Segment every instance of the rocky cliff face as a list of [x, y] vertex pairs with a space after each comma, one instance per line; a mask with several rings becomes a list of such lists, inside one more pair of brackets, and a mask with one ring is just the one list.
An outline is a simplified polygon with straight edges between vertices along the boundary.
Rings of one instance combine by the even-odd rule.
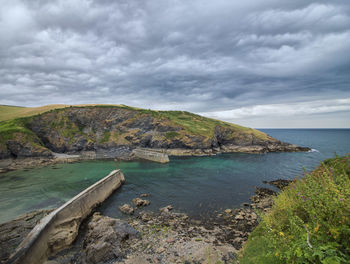
[[80, 153], [86, 151], [91, 151], [102, 157], [127, 157], [134, 148], [140, 147], [166, 150], [170, 154], [208, 154], [216, 152], [258, 152], [281, 151], [304, 151], [309, 149], [281, 142], [259, 131], [203, 117], [186, 112], [153, 111], [123, 107], [72, 107], [53, 111], [32, 117], [26, 118], [16, 125], [20, 127], [17, 132], [4, 135], [0, 134], [0, 141], [2, 145], [0, 149], [0, 157], [47, 156], [51, 155], [51, 151], [62, 153]]

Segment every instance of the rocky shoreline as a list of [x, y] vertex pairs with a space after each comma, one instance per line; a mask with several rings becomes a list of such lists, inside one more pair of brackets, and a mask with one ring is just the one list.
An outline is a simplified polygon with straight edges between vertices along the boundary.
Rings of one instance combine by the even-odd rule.
[[[266, 188], [256, 188], [256, 194], [251, 197], [251, 203], [246, 203], [240, 208], [227, 209], [220, 213], [214, 219], [204, 219], [200, 220], [192, 219], [185, 214], [175, 212], [171, 206], [162, 207], [159, 212], [153, 212], [147, 211], [148, 200], [142, 199], [149, 195], [145, 194], [133, 200], [135, 210], [127, 212], [130, 216], [125, 220], [116, 219], [104, 216], [97, 212], [84, 221], [80, 229], [78, 238], [71, 247], [51, 258], [48, 263], [54, 264], [73, 263], [159, 263], [215, 263], [219, 260], [223, 263], [234, 263], [238, 251], [259, 222], [258, 212], [267, 212], [272, 206], [276, 192]], [[38, 211], [27, 214], [7, 223], [0, 224], [0, 247], [3, 249], [0, 260], [3, 264], [13, 250], [35, 225], [49, 211]], [[286, 186], [289, 181], [283, 180], [268, 182], [277, 187]]]
[[[122, 152], [117, 155], [114, 151], [110, 152], [106, 150], [105, 152], [99, 154], [92, 151], [87, 151], [69, 154], [61, 153], [54, 153], [50, 156], [44, 157], [24, 157], [14, 158], [0, 159], [0, 173], [4, 173], [9, 171], [25, 169], [29, 169], [46, 166], [54, 164], [71, 163], [89, 160], [106, 160], [129, 161], [138, 160], [139, 158], [134, 155], [132, 151], [124, 149]], [[275, 152], [283, 151], [288, 152], [309, 151], [310, 149], [306, 147], [301, 147], [290, 144], [286, 144], [286, 147], [282, 149], [271, 147], [267, 149], [261, 146], [227, 146], [222, 148], [212, 149], [149, 149], [159, 152], [164, 153], [170, 156], [208, 156], [226, 153], [243, 153], [260, 154], [272, 151]]]

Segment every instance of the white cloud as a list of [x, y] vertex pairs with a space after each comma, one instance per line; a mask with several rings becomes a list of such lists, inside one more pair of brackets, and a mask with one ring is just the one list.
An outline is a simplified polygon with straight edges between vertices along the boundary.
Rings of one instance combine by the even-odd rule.
[[336, 112], [341, 111], [350, 111], [350, 97], [345, 99], [327, 100], [323, 100], [285, 104], [278, 104], [256, 105], [247, 107], [243, 107], [235, 109], [222, 111], [206, 112], [200, 113], [203, 115], [209, 117], [230, 121], [238, 118], [257, 117], [266, 117], [277, 116], [286, 117], [299, 115], [320, 114]]
[[[350, 10], [347, 0], [335, 0], [324, 5], [315, 0], [302, 0], [286, 1], [270, 0], [232, 1], [220, 0], [211, 2], [179, 0], [128, 1], [98, 0], [14, 0], [4, 2], [0, 7], [0, 104], [33, 105], [53, 103], [122, 103], [141, 107], [163, 109], [180, 109], [198, 112], [218, 111], [230, 109], [241, 109], [233, 114], [242, 116], [265, 110], [273, 115], [275, 110], [265, 106], [284, 103], [288, 106], [297, 101], [331, 100], [350, 96], [350, 62]], [[341, 108], [314, 106], [315, 111], [327, 113]], [[305, 115], [312, 115], [313, 111], [305, 110]]]

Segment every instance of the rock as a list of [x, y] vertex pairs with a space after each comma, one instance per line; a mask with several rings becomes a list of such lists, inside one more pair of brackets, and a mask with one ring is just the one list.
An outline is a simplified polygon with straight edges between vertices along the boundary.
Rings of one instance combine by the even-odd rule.
[[252, 212], [251, 216], [252, 220], [257, 220], [257, 216], [256, 213]]
[[281, 190], [288, 186], [291, 182], [293, 182], [292, 180], [278, 179], [276, 180], [270, 181], [268, 182], [269, 184], [274, 186]]
[[162, 208], [160, 208], [160, 212], [165, 213], [167, 213], [173, 209], [174, 208], [170, 205], [166, 206]]
[[16, 248], [34, 227], [42, 218], [49, 214], [53, 210], [38, 210], [40, 211], [35, 211], [24, 214], [19, 216], [15, 219], [11, 221], [4, 223], [0, 224], [0, 263], [5, 263], [6, 261]]
[[161, 247], [160, 247], [156, 249], [156, 253], [158, 253], [159, 254], [164, 252], [165, 250], [165, 248]]
[[117, 207], [119, 208], [119, 210], [125, 214], [133, 215], [132, 214], [134, 213], [134, 209], [129, 204], [125, 204], [122, 206]]
[[165, 240], [167, 241], [165, 242], [169, 243], [173, 243], [177, 240], [175, 238], [171, 237]]
[[145, 197], [149, 197], [151, 195], [147, 193], [143, 193], [145, 194], [141, 194], [140, 197], [145, 198]]
[[152, 215], [150, 213], [146, 212], [141, 212], [140, 215], [141, 219], [143, 222], [147, 222], [152, 220]]
[[117, 245], [113, 245], [109, 243], [102, 241], [96, 241], [96, 242], [90, 245], [86, 248], [86, 259], [88, 263], [101, 263], [101, 261], [106, 262], [113, 259], [117, 258], [120, 254], [120, 250], [118, 246]]
[[267, 197], [278, 194], [274, 191], [267, 188], [256, 187], [255, 193], [259, 196], [262, 197]]
[[232, 242], [233, 246], [237, 249], [239, 249], [241, 246], [243, 242], [243, 239], [240, 237], [235, 238]]
[[140, 198], [134, 198], [132, 201], [134, 205], [138, 207], [145, 206], [149, 205], [150, 203], [150, 201], [148, 200], [144, 200]]
[[244, 218], [244, 216], [240, 214], [238, 215], [236, 215], [235, 218], [237, 220], [243, 220]]
[[227, 214], [231, 214], [232, 213], [232, 209], [226, 209], [224, 212]]
[[88, 230], [84, 240], [85, 250], [85, 254], [87, 263], [98, 263], [111, 261], [116, 259], [120, 254], [120, 243], [125, 240], [129, 238], [138, 236], [138, 232], [134, 229], [126, 222], [121, 220], [99, 215], [100, 214], [95, 213], [90, 221], [88, 225]]

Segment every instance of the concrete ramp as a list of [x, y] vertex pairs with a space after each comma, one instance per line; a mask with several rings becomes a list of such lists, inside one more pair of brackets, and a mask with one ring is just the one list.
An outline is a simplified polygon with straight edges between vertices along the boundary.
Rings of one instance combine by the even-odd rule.
[[133, 154], [138, 158], [152, 161], [162, 163], [167, 163], [169, 162], [169, 158], [167, 154], [162, 152], [151, 149], [142, 148], [138, 148], [133, 150]]
[[45, 262], [48, 257], [68, 247], [76, 238], [80, 224], [92, 211], [97, 205], [101, 203], [126, 181], [123, 174], [120, 170], [114, 170], [108, 175], [88, 188], [54, 211], [42, 219], [27, 236], [17, 248], [15, 252], [10, 258], [7, 263], [26, 264], [39, 264]]

